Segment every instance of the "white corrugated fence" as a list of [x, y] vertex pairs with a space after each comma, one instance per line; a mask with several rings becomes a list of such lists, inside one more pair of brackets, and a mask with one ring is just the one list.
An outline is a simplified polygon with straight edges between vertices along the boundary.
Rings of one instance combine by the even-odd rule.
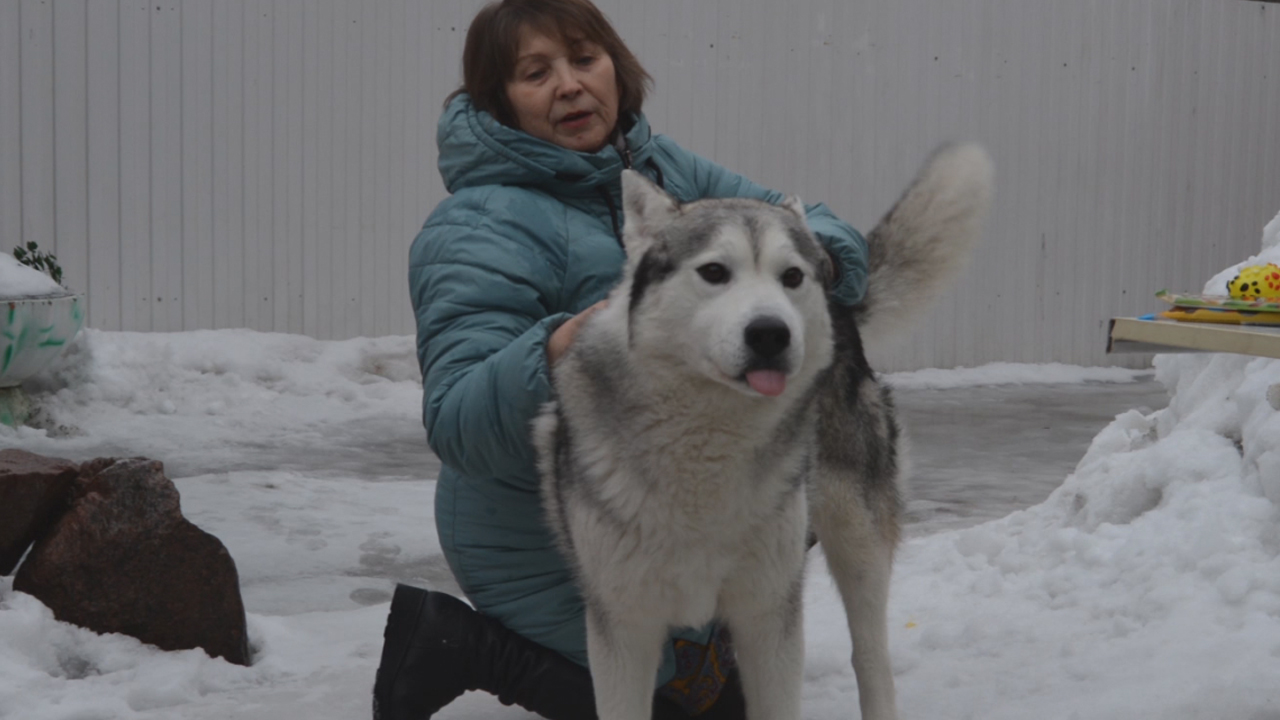
[[[1280, 208], [1280, 6], [1239, 0], [950, 0], [794, 0], [655, 0], [643, 3], [606, 0], [601, 4], [658, 82], [647, 111], [656, 130], [768, 186], [823, 201], [863, 230], [872, 226], [935, 143], [970, 138], [986, 143], [998, 164], [998, 195], [985, 246], [930, 322], [897, 347], [875, 353], [884, 369], [977, 364], [992, 360], [1102, 363], [1106, 318], [1158, 309], [1151, 295], [1161, 287], [1198, 289], [1210, 274], [1257, 251], [1261, 228]], [[457, 84], [464, 29], [481, 2], [458, 0], [0, 0], [0, 250], [33, 240], [58, 254], [71, 287], [87, 292], [91, 327], [148, 331], [242, 327], [334, 338], [414, 332], [405, 281], [406, 250], [426, 214], [444, 195], [435, 167], [434, 127], [442, 101]]]

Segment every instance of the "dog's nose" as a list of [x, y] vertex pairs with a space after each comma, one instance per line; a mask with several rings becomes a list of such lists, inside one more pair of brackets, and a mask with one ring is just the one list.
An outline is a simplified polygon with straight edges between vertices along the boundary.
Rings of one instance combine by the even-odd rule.
[[789, 328], [782, 320], [772, 317], [764, 317], [753, 320], [746, 328], [744, 332], [746, 345], [761, 357], [772, 358], [782, 353], [790, 344], [791, 334]]

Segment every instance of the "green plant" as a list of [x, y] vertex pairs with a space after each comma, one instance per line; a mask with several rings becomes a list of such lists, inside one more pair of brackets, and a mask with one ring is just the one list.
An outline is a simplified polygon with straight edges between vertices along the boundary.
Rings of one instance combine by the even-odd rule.
[[20, 246], [15, 248], [12, 253], [14, 258], [24, 265], [46, 272], [56, 283], [62, 284], [62, 271], [55, 254], [42, 252], [35, 241], [29, 241], [24, 249]]

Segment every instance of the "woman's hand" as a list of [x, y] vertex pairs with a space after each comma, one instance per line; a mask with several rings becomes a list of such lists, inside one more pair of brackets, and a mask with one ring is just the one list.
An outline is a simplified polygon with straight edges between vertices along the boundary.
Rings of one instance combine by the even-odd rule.
[[567, 350], [584, 322], [588, 318], [607, 304], [607, 300], [601, 300], [576, 315], [558, 327], [548, 339], [546, 350], [549, 365], [554, 365]]

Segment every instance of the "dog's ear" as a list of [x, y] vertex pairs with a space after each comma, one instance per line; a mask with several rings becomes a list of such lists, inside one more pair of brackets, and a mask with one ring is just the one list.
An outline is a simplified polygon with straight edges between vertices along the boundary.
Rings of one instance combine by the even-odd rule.
[[623, 170], [621, 179], [625, 222], [624, 243], [628, 245], [628, 254], [632, 254], [630, 246], [634, 243], [641, 242], [647, 245], [650, 237], [658, 228], [670, 221], [679, 212], [679, 204], [673, 197], [639, 173], [632, 170]]
[[790, 210], [802, 220], [807, 222], [807, 215], [804, 205], [798, 196], [792, 195], [788, 195], [780, 205]]

